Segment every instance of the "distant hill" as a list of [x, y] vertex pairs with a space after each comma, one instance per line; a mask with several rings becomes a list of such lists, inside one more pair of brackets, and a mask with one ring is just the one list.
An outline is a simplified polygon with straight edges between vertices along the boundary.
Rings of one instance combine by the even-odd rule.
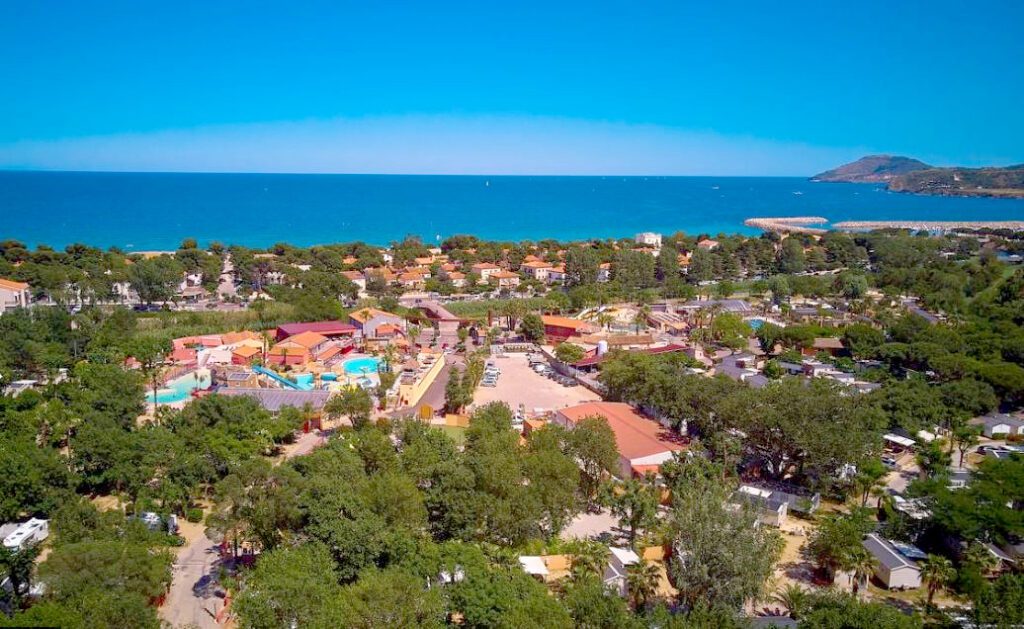
[[810, 181], [821, 182], [885, 183], [889, 191], [954, 196], [986, 196], [1020, 198], [1024, 197], [1024, 164], [1005, 167], [966, 168], [960, 167], [934, 167], [911, 158], [896, 156], [875, 155], [866, 157], [812, 177]]
[[887, 183], [895, 177], [919, 170], [932, 169], [932, 167], [918, 160], [901, 156], [873, 155], [864, 157], [856, 161], [816, 175], [810, 179], [817, 182]]

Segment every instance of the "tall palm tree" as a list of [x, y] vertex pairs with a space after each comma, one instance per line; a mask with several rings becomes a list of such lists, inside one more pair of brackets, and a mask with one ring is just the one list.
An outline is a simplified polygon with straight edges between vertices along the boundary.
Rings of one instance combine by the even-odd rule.
[[929, 554], [924, 562], [920, 565], [922, 579], [927, 585], [927, 603], [929, 607], [932, 606], [934, 596], [937, 591], [945, 587], [955, 576], [955, 570], [950, 560], [946, 558], [937, 555]]
[[867, 581], [873, 573], [876, 566], [876, 562], [873, 556], [863, 546], [852, 550], [851, 551], [844, 568], [853, 573], [853, 578], [852, 591], [854, 596], [857, 596], [861, 588]]
[[627, 587], [634, 609], [640, 609], [646, 606], [651, 599], [656, 595], [660, 579], [660, 570], [655, 563], [643, 560], [627, 568]]
[[982, 574], [986, 574], [994, 570], [999, 567], [999, 559], [994, 555], [980, 542], [973, 542], [968, 548], [964, 556], [964, 563], [970, 564], [976, 566]]

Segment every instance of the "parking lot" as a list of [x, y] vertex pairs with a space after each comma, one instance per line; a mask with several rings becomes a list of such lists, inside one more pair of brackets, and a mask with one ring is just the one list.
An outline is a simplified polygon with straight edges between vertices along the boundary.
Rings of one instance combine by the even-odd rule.
[[566, 387], [553, 380], [538, 374], [529, 367], [526, 354], [508, 354], [503, 357], [496, 357], [489, 359], [502, 371], [494, 387], [478, 387], [474, 396], [474, 406], [479, 406], [495, 401], [503, 401], [515, 410], [521, 403], [529, 413], [533, 413], [535, 409], [552, 410], [600, 399], [598, 395], [582, 386]]

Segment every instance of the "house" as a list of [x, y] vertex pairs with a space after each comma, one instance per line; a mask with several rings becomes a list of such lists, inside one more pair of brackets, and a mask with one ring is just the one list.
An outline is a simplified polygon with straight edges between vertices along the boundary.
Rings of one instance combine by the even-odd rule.
[[995, 413], [990, 414], [971, 420], [971, 424], [981, 426], [984, 436], [991, 439], [1005, 439], [1011, 436], [1019, 436], [1024, 435], [1024, 419], [1007, 414]]
[[875, 577], [889, 589], [910, 589], [920, 587], [922, 582], [920, 570], [915, 560], [907, 555], [924, 557], [923, 553], [912, 546], [901, 544], [897, 547], [890, 541], [872, 533], [866, 536], [862, 543], [863, 547], [873, 556], [876, 561], [874, 572]]
[[811, 346], [804, 348], [803, 353], [806, 355], [812, 356], [822, 352], [829, 354], [831, 356], [837, 356], [845, 351], [845, 347], [841, 339], [833, 337], [821, 337], [815, 338]]
[[662, 246], [662, 234], [651, 232], [643, 232], [635, 235], [634, 240], [636, 244], [653, 247], [659, 250]]
[[744, 501], [757, 507], [760, 513], [759, 518], [763, 523], [778, 527], [782, 527], [790, 513], [809, 515], [815, 512], [820, 506], [821, 499], [820, 494], [804, 495], [784, 491], [780, 489], [761, 486], [753, 484], [742, 484], [734, 495], [734, 502]]
[[341, 275], [356, 285], [360, 293], [364, 292], [366, 289], [366, 276], [361, 271], [355, 270], [351, 270], [347, 271], [342, 271]]
[[377, 328], [388, 323], [404, 331], [406, 324], [403, 318], [395, 314], [373, 308], [368, 307], [352, 312], [349, 317], [350, 323], [353, 324], [364, 339], [373, 339], [377, 337]]
[[669, 312], [652, 312], [647, 315], [646, 320], [647, 324], [658, 331], [675, 335], [683, 335], [689, 330], [690, 326], [684, 319], [677, 314]]
[[525, 261], [520, 266], [520, 272], [528, 276], [532, 279], [540, 281], [547, 281], [549, 273], [553, 266], [546, 262], [538, 260], [531, 261]]
[[492, 263], [486, 262], [472, 264], [471, 269], [472, 273], [478, 275], [480, 279], [480, 283], [487, 283], [492, 275], [501, 271], [500, 267]]
[[971, 476], [970, 470], [962, 467], [953, 467], [951, 466], [948, 471], [947, 488], [953, 490], [966, 488], [970, 482]]
[[275, 337], [277, 341], [282, 341], [291, 336], [306, 332], [314, 332], [333, 340], [353, 337], [357, 330], [355, 325], [336, 320], [304, 323], [288, 323], [280, 325], [276, 329]]
[[467, 284], [467, 276], [463, 273], [456, 271], [452, 271], [445, 274], [448, 280], [454, 287], [459, 288], [464, 288]]
[[18, 308], [25, 308], [29, 306], [31, 302], [31, 297], [30, 286], [26, 283], [0, 278], [0, 315], [8, 310]]
[[330, 342], [327, 337], [312, 331], [306, 331], [289, 337], [271, 347], [267, 355], [267, 363], [274, 365], [302, 365], [315, 360], [316, 356], [326, 348]]
[[321, 429], [321, 418], [323, 410], [332, 392], [316, 389], [307, 391], [287, 389], [230, 387], [217, 389], [217, 395], [253, 397], [266, 411], [277, 414], [285, 407], [290, 407], [311, 413], [304, 430]]
[[520, 285], [521, 279], [519, 275], [508, 271], [500, 270], [500, 271], [490, 274], [489, 279], [491, 283], [496, 285], [500, 288], [505, 289], [512, 289], [517, 287]]
[[425, 284], [425, 274], [414, 272], [406, 272], [400, 274], [397, 279], [398, 283], [405, 288], [415, 290], [419, 290], [423, 288]]
[[697, 242], [697, 246], [701, 248], [709, 251], [717, 248], [720, 244], [718, 241], [710, 239], [705, 238]]
[[606, 588], [611, 589], [624, 598], [628, 595], [627, 575], [630, 567], [640, 563], [641, 559], [635, 551], [629, 548], [610, 547], [609, 561], [605, 568], [603, 579]]
[[788, 513], [788, 502], [773, 496], [772, 490], [746, 485], [741, 485], [733, 497], [733, 502], [739, 504], [749, 504], [757, 508], [760, 522], [780, 528], [786, 521]]
[[544, 326], [546, 339], [549, 343], [556, 344], [566, 340], [571, 337], [591, 333], [598, 331], [598, 327], [585, 321], [560, 316], [548, 315], [541, 316]]
[[544, 583], [551, 583], [570, 575], [571, 559], [569, 555], [559, 554], [561, 555], [521, 556], [518, 559], [523, 571]]
[[605, 418], [614, 434], [620, 457], [620, 477], [642, 476], [648, 472], [658, 474], [661, 464], [672, 459], [675, 453], [686, 450], [687, 446], [678, 434], [672, 434], [660, 424], [641, 416], [628, 404], [615, 402], [589, 402], [558, 410], [555, 414], [553, 422], [572, 430], [578, 423], [587, 418], [597, 416]]
[[246, 365], [251, 364], [254, 360], [258, 360], [262, 353], [259, 348], [248, 345], [242, 345], [231, 350], [231, 364], [240, 365]]
[[432, 300], [417, 300], [414, 305], [421, 310], [431, 322], [435, 324], [437, 329], [439, 338], [444, 338], [453, 345], [457, 341], [457, 332], [462, 323], [462, 319], [452, 313], [440, 303]]
[[565, 282], [567, 275], [564, 263], [553, 266], [547, 273], [547, 282], [553, 284], [560, 284]]

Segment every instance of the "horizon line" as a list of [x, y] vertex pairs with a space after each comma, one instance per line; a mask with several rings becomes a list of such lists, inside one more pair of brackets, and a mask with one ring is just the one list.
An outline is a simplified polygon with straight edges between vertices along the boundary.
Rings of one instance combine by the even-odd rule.
[[[176, 170], [106, 170], [102, 169], [88, 170], [77, 169], [73, 170], [60, 169], [0, 167], [0, 173], [90, 174], [145, 174], [170, 175], [174, 174], [193, 175], [263, 175], [286, 176], [341, 176], [364, 177], [468, 177], [485, 178], [489, 177], [544, 178], [568, 177], [581, 178], [627, 178], [631, 179], [650, 178], [721, 178], [735, 179], [754, 178], [811, 179], [816, 175], [728, 175], [706, 174], [600, 174], [516, 173], [444, 173], [394, 172], [367, 173], [351, 172], [299, 172], [277, 171], [204, 171]], [[833, 182], [814, 182], [818, 183], [835, 183]]]

